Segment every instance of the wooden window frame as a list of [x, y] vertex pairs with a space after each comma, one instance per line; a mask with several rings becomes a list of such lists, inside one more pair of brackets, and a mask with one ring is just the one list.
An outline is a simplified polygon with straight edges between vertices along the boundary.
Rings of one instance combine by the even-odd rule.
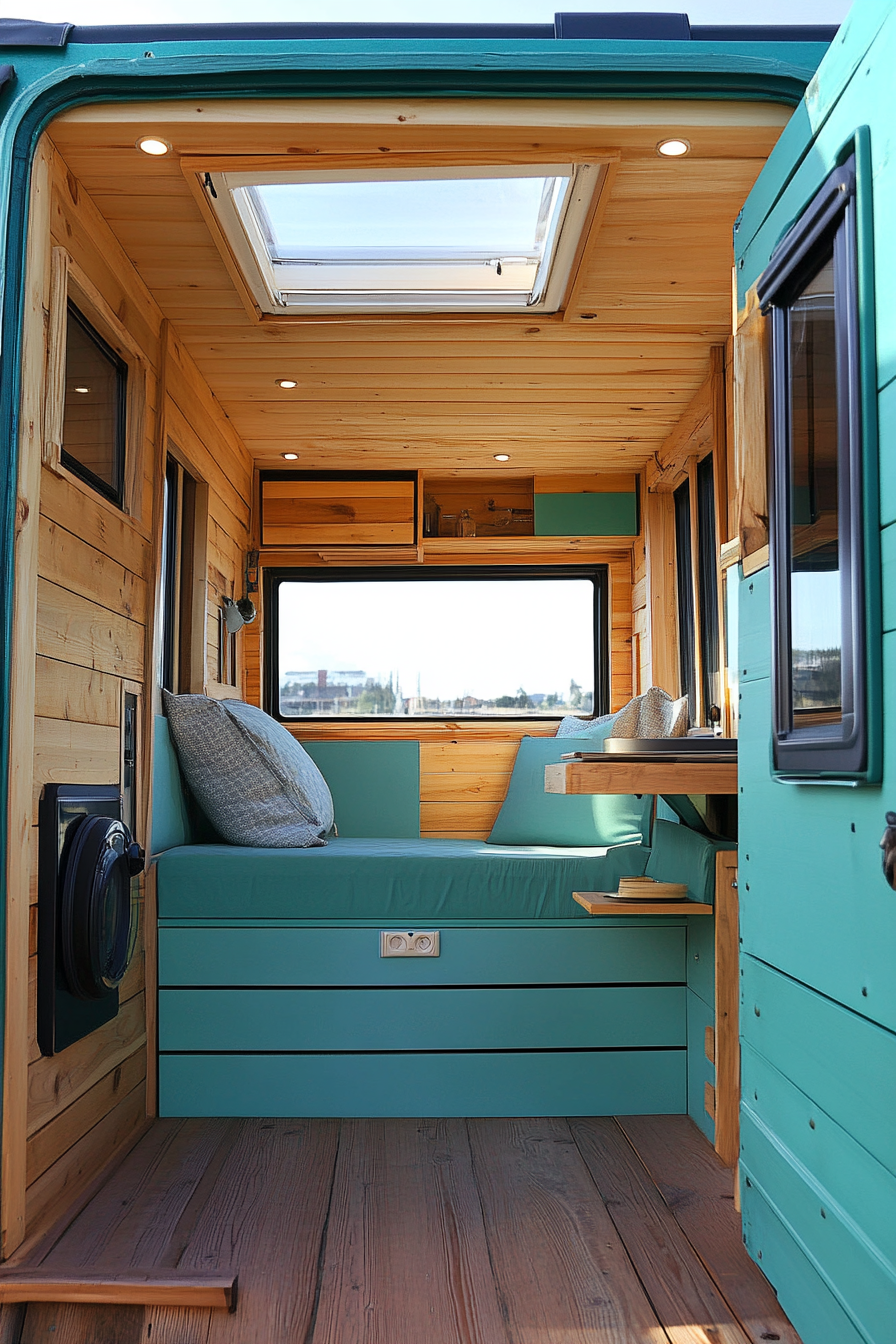
[[[42, 456], [43, 465], [67, 480], [139, 521], [141, 517], [144, 458], [144, 431], [146, 407], [147, 364], [136, 342], [91, 280], [64, 248], [56, 247], [52, 248], [48, 329], [47, 373]], [[66, 361], [66, 328], [70, 302], [127, 368], [124, 441], [124, 463], [121, 502], [117, 502], [67, 466], [62, 459]]]

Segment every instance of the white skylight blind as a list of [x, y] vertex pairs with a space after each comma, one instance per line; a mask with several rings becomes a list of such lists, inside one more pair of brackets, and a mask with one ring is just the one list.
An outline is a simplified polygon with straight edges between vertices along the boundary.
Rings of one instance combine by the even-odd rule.
[[601, 170], [590, 165], [552, 164], [508, 167], [485, 166], [443, 169], [301, 173], [226, 172], [208, 175], [211, 199], [254, 297], [264, 311], [305, 310], [555, 310], [562, 300], [579, 237]]

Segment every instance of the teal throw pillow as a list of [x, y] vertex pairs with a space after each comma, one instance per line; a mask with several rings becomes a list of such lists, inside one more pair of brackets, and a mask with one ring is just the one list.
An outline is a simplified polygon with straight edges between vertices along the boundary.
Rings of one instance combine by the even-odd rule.
[[522, 738], [505, 800], [487, 842], [496, 845], [545, 845], [575, 847], [605, 847], [640, 842], [646, 834], [653, 797], [638, 798], [631, 795], [553, 795], [544, 792], [544, 766], [559, 762], [563, 754], [578, 750], [593, 751], [597, 749], [595, 734], [584, 738]]

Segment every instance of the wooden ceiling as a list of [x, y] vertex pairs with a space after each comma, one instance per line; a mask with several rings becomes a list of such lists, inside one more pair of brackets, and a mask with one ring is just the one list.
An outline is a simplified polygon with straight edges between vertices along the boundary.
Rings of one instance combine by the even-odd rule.
[[[732, 222], [789, 115], [789, 109], [768, 103], [711, 102], [482, 100], [222, 101], [90, 106], [67, 112], [49, 131], [69, 167], [104, 215], [259, 465], [280, 465], [283, 451], [298, 451], [300, 468], [417, 467], [441, 473], [495, 470], [494, 452], [507, 452], [509, 474], [640, 469], [661, 445], [708, 371], [709, 348], [731, 332]], [[494, 154], [497, 160], [557, 158], [561, 152], [611, 164], [565, 313], [553, 317], [294, 318], [257, 321], [246, 308], [180, 166], [184, 156], [286, 156], [298, 166], [435, 153], [447, 164]], [[139, 134], [159, 134], [174, 146], [167, 157], [153, 160], [134, 148]], [[664, 159], [655, 152], [659, 139], [683, 135], [693, 147], [684, 159]], [[283, 392], [276, 378], [295, 378], [298, 388]]]

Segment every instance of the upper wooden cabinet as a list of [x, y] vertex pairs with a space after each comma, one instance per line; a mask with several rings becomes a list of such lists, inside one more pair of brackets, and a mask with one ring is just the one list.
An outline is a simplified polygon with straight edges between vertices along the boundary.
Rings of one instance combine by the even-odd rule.
[[415, 545], [417, 540], [417, 473], [310, 473], [263, 473], [261, 477], [261, 542], [262, 546], [291, 547], [361, 545]]

